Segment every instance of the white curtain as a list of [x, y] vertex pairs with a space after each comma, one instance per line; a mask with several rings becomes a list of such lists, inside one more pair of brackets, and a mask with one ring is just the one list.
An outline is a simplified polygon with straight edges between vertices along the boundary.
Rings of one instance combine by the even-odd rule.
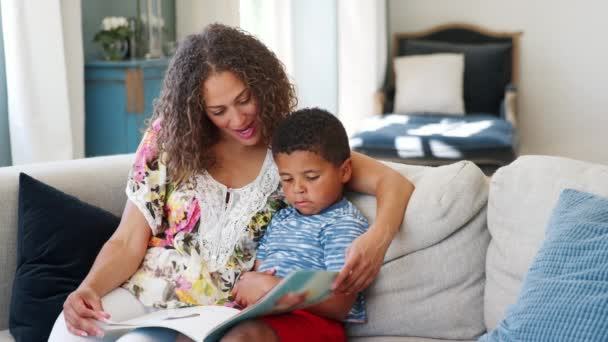
[[83, 56], [80, 0], [1, 0], [4, 36], [7, 88], [12, 160], [15, 165], [28, 163], [77, 158], [84, 156], [84, 97]]
[[338, 0], [338, 76], [339, 82], [338, 99], [339, 117], [350, 135], [359, 128], [362, 120], [373, 112], [373, 95], [382, 86], [385, 76], [387, 53], [387, 34], [386, 1], [370, 0]]
[[242, 0], [240, 3], [240, 27], [256, 36], [273, 51], [286, 67], [288, 74], [293, 75], [294, 63], [293, 58], [292, 25], [292, 0]]

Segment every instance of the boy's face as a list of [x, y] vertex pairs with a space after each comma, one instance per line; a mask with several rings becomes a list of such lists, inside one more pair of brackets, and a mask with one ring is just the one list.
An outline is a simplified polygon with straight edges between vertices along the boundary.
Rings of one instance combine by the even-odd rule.
[[309, 151], [295, 151], [289, 154], [280, 153], [274, 158], [277, 165], [281, 179], [282, 185], [287, 199], [302, 215], [311, 215], [316, 214], [339, 200], [342, 196], [344, 184], [349, 181], [352, 171], [351, 164], [351, 160], [347, 159], [341, 166], [337, 167], [317, 154]]

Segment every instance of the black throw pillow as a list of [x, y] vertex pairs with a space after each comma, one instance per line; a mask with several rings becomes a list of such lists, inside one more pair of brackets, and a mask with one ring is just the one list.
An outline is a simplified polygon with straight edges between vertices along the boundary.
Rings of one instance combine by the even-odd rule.
[[101, 247], [109, 238], [119, 224], [119, 218], [108, 212], [62, 192], [21, 172], [19, 179], [18, 226], [17, 247], [17, 268], [13, 285], [9, 317], [9, 330], [17, 342], [24, 341], [30, 342], [47, 341], [55, 320], [62, 310], [62, 306], [68, 294], [77, 288], [88, 272]]
[[482, 113], [499, 115], [499, 111], [506, 87], [511, 81], [511, 64], [512, 44], [508, 43], [464, 44], [412, 39], [400, 42], [399, 55], [405, 56], [438, 53], [464, 53], [465, 65], [463, 84], [463, 94], [466, 113]]

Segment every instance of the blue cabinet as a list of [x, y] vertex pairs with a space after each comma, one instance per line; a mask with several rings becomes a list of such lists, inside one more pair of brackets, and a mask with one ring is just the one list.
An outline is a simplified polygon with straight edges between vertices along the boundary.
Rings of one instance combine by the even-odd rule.
[[93, 61], [85, 64], [85, 153], [87, 157], [135, 152], [137, 148], [145, 128], [145, 120], [151, 116], [153, 109], [153, 100], [159, 96], [165, 72], [169, 61], [165, 59], [157, 60], [111, 61]]

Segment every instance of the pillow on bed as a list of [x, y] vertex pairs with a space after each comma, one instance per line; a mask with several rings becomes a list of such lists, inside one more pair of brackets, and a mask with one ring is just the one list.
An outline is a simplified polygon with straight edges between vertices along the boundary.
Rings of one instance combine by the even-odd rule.
[[404, 114], [417, 112], [422, 113], [437, 113], [459, 115], [464, 115], [463, 86], [464, 58], [463, 54], [433, 54], [424, 56], [408, 56], [395, 58], [394, 63], [396, 90], [394, 112]]
[[504, 96], [506, 86], [511, 82], [511, 66], [512, 44], [508, 43], [465, 44], [413, 39], [410, 39], [404, 42], [400, 43], [399, 54], [405, 56], [434, 54], [439, 53], [455, 53], [464, 54], [464, 65], [463, 94], [466, 113], [491, 113], [498, 115], [501, 102]]

